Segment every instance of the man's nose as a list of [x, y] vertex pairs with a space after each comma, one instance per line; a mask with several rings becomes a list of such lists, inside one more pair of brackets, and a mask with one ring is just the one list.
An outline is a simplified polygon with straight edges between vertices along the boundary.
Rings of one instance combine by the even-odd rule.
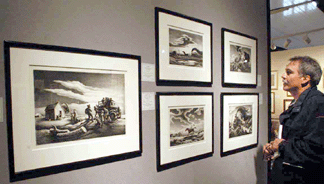
[[285, 79], [286, 78], [286, 74], [284, 73], [281, 75], [282, 79]]

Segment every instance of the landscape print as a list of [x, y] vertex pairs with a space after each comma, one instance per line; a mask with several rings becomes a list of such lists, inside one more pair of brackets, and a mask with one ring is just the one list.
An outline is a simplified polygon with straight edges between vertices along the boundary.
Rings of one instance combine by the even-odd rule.
[[178, 107], [180, 108], [174, 107], [176, 108], [170, 108], [170, 146], [177, 146], [179, 145], [191, 143], [204, 140], [204, 107]]
[[66, 71], [34, 70], [34, 86], [35, 108], [35, 118], [36, 140], [37, 145], [85, 139], [125, 134], [125, 119], [124, 115], [125, 105], [125, 78], [124, 74], [108, 73], [110, 72], [102, 73], [72, 72]]
[[174, 65], [178, 65], [192, 67], [199, 67], [199, 68], [203, 67], [203, 37], [200, 35], [180, 30], [169, 28], [169, 64]]
[[238, 72], [251, 73], [251, 62], [250, 58], [251, 54], [251, 48], [241, 46], [231, 43], [230, 44], [230, 57], [231, 55], [230, 64], [230, 71], [234, 72]]
[[232, 138], [249, 134], [252, 134], [252, 105], [248, 104], [229, 104], [229, 121], [230, 119], [229, 126], [229, 138]]

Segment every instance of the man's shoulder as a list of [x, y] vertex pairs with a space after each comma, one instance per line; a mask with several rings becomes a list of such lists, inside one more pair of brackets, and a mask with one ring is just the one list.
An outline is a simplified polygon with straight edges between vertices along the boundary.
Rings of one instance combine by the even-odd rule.
[[314, 101], [319, 104], [324, 104], [324, 95], [321, 91], [317, 90], [312, 90], [309, 95], [308, 97], [308, 101]]

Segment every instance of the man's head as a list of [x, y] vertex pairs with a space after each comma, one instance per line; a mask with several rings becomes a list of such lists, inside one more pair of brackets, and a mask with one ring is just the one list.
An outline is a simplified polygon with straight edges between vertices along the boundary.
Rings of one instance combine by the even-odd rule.
[[283, 81], [283, 89], [292, 93], [299, 94], [306, 89], [311, 86], [315, 86], [319, 83], [322, 73], [322, 71], [318, 63], [313, 59], [307, 56], [303, 56], [303, 57], [298, 56], [290, 59], [290, 63], [286, 66], [286, 70], [285, 74], [282, 75]]
[[299, 62], [299, 72], [301, 76], [310, 76], [310, 82], [311, 86], [317, 86], [320, 81], [322, 75], [322, 71], [320, 66], [318, 62], [314, 59], [308, 56], [297, 56], [290, 59], [291, 62]]

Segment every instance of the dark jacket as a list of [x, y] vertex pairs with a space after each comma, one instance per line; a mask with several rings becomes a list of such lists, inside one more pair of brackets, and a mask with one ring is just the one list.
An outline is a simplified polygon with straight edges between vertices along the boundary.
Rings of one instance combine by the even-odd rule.
[[[304, 91], [299, 97], [296, 102], [294, 100], [287, 110], [280, 115], [280, 122], [283, 126], [282, 138], [287, 141], [279, 145], [279, 152], [280, 156], [274, 163], [273, 173], [283, 173], [285, 169], [292, 173], [292, 177], [300, 177], [306, 183], [316, 183], [316, 182], [323, 183], [324, 168], [324, 95], [315, 87], [311, 87]], [[309, 179], [316, 178], [315, 182], [309, 180]], [[284, 173], [285, 176], [290, 174]]]

